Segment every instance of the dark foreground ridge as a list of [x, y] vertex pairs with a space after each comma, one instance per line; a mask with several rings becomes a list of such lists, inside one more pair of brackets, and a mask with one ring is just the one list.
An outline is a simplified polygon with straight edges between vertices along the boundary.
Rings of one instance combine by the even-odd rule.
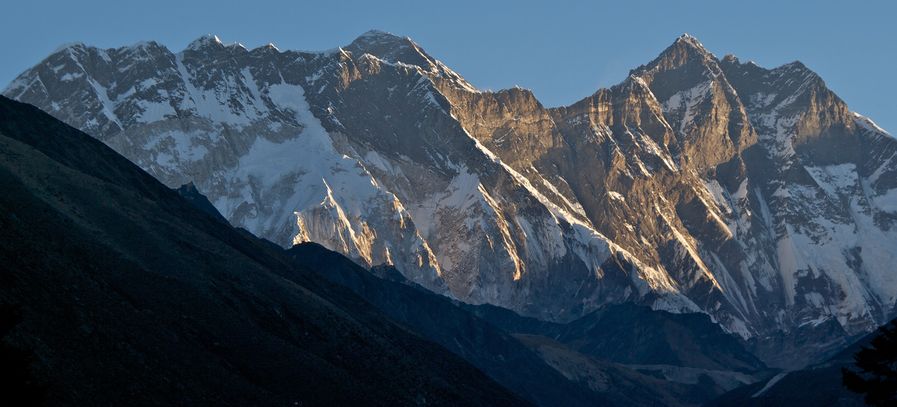
[[22, 319], [7, 336], [11, 345], [34, 353], [34, 374], [46, 386], [49, 405], [518, 405], [527, 404], [452, 353], [397, 326], [347, 290], [329, 284], [308, 273], [300, 273], [266, 243], [239, 232], [194, 208], [191, 204], [98, 141], [27, 105], [1, 98], [0, 103], [0, 190], [0, 303], [19, 305]]

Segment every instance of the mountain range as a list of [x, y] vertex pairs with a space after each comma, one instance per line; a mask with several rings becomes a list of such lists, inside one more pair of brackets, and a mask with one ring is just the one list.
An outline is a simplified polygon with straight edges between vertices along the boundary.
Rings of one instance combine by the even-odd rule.
[[769, 69], [729, 56], [719, 59], [693, 37], [684, 34], [647, 64], [636, 68], [619, 84], [564, 107], [545, 108], [528, 89], [481, 91], [407, 37], [371, 30], [344, 47], [321, 52], [279, 50], [273, 45], [250, 49], [205, 35], [176, 53], [153, 41], [107, 50], [76, 43], [64, 46], [15, 79], [2, 94], [29, 103], [104, 143], [171, 188], [190, 183], [232, 224], [286, 248], [311, 241], [346, 255], [363, 267], [391, 265], [409, 282], [462, 303], [498, 306], [545, 323], [567, 325], [618, 304], [636, 304], [674, 313], [702, 313], [771, 366], [794, 368], [815, 362], [892, 318], [897, 297], [897, 159], [897, 140], [849, 107], [800, 61]]

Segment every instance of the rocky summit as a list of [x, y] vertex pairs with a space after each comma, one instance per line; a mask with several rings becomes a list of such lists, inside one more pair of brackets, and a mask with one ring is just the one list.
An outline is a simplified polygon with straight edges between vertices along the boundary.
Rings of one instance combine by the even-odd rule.
[[612, 303], [640, 303], [664, 311], [705, 313], [726, 330], [752, 343], [757, 354], [773, 365], [796, 367], [893, 317], [897, 286], [897, 139], [851, 109], [800, 61], [769, 69], [729, 56], [717, 58], [695, 38], [684, 34], [652, 61], [631, 71], [621, 83], [565, 107], [545, 108], [529, 90], [480, 91], [409, 38], [371, 30], [344, 47], [322, 52], [282, 51], [271, 45], [250, 49], [205, 35], [176, 53], [153, 41], [108, 50], [77, 44], [62, 47], [13, 81], [2, 95], [34, 105], [108, 145], [172, 188], [192, 183], [230, 223], [286, 247], [310, 240], [342, 253], [364, 266], [391, 264], [409, 280], [438, 293], [472, 304], [492, 304], [547, 321], [568, 322]]

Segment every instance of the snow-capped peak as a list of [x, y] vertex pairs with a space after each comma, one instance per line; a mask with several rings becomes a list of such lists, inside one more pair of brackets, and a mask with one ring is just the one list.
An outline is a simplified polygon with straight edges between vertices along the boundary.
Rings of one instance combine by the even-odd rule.
[[375, 55], [390, 52], [394, 52], [415, 47], [413, 42], [409, 37], [396, 35], [388, 32], [374, 29], [361, 34], [346, 47], [348, 49], [371, 53]]
[[64, 43], [59, 45], [57, 48], [52, 51], [52, 55], [53, 54], [72, 48], [82, 48], [86, 46], [83, 42], [67, 42], [69, 43]]
[[708, 52], [702, 43], [695, 37], [687, 33], [684, 33], [678, 37], [674, 43], [675, 44], [686, 44], [693, 47], [705, 52]]
[[[688, 34], [684, 34], [679, 37], [669, 46], [665, 49], [653, 60], [649, 63], [633, 70], [629, 73], [637, 73], [641, 75], [645, 73], [650, 76], [654, 73], [678, 68], [687, 64], [693, 63], [697, 63], [704, 66], [704, 70], [717, 76], [720, 70], [715, 55], [709, 51], [694, 37]], [[645, 77], [646, 80], [650, 83], [650, 78]]]
[[856, 123], [865, 129], [876, 132], [881, 133], [893, 137], [890, 133], [878, 125], [873, 121], [869, 118], [859, 113], [853, 112], [853, 114], [856, 119]]
[[366, 53], [374, 56], [386, 62], [395, 63], [399, 62], [417, 66], [426, 71], [433, 71], [436, 67], [436, 62], [409, 37], [402, 37], [382, 31], [371, 30], [358, 37], [344, 49], [356, 56], [361, 56]]
[[389, 32], [376, 29], [372, 29], [365, 32], [358, 36], [356, 40], [359, 39], [373, 40], [392, 39], [401, 39], [406, 38], [394, 34]]
[[206, 34], [194, 40], [187, 45], [186, 50], [190, 50], [195, 51], [203, 49], [210, 46], [223, 46], [223, 43], [217, 35], [210, 34]]

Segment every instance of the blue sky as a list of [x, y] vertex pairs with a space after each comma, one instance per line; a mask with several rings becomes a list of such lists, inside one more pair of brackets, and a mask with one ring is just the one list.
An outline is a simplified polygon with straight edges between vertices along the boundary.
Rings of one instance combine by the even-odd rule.
[[0, 82], [4, 86], [20, 72], [39, 61], [62, 43], [80, 41], [105, 48], [153, 39], [179, 51], [194, 38], [206, 33], [216, 34], [225, 42], [239, 41], [250, 48], [272, 42], [282, 49], [322, 50], [346, 44], [362, 32], [375, 28], [411, 37], [435, 57], [445, 62], [480, 89], [499, 89], [517, 85], [532, 89], [546, 106], [566, 105], [625, 78], [629, 70], [652, 59], [684, 31], [692, 34], [719, 57], [731, 53], [769, 68], [799, 59], [819, 74], [853, 109], [870, 117], [890, 132], [897, 133], [897, 20], [897, 2], [889, 1], [664, 1], [443, 1], [213, 1], [47, 1], [6, 1], [0, 20], [0, 47], [4, 56], [0, 68]]

